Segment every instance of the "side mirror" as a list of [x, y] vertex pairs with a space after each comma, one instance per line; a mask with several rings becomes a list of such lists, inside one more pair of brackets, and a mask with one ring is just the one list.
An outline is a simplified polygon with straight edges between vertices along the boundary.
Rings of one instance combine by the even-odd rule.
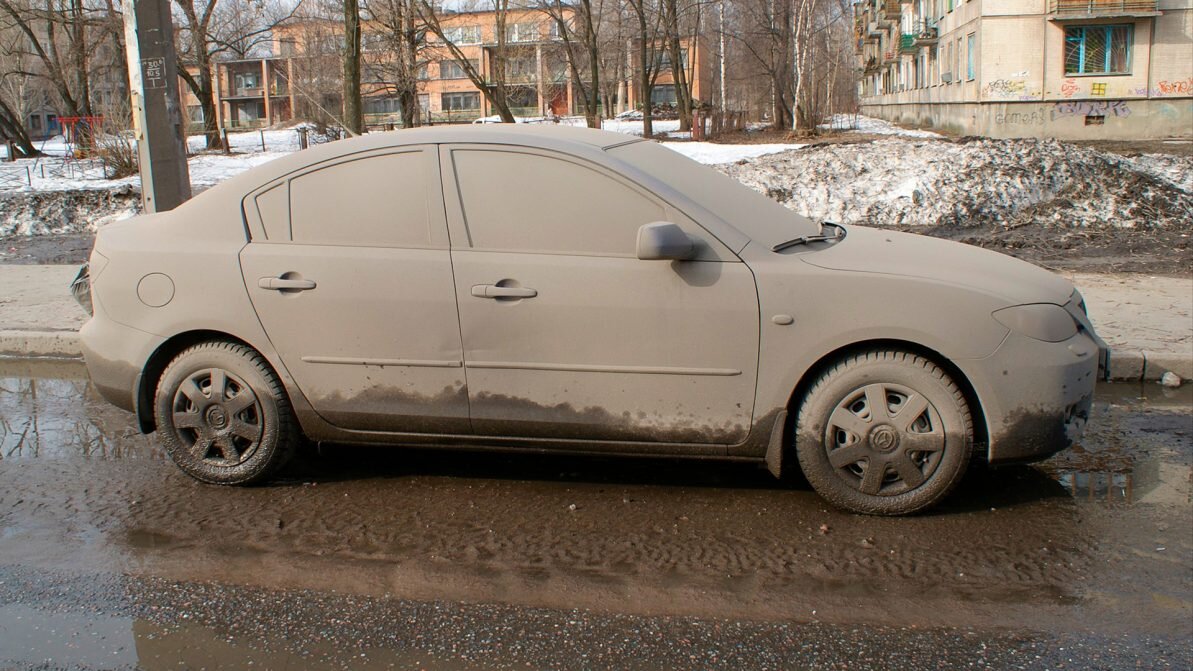
[[645, 260], [687, 260], [693, 258], [697, 252], [695, 241], [676, 224], [668, 222], [654, 222], [640, 227], [638, 231], [636, 249], [638, 259]]

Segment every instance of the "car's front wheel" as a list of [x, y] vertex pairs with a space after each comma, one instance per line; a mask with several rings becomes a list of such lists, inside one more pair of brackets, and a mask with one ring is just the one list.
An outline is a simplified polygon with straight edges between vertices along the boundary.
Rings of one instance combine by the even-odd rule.
[[810, 388], [799, 410], [796, 431], [796, 451], [803, 472], [816, 491], [830, 503], [853, 512], [884, 515], [910, 514], [931, 507], [948, 495], [961, 480], [971, 457], [973, 438], [972, 416], [960, 388], [943, 369], [923, 357], [902, 351], [874, 350], [846, 357], [824, 372]]
[[238, 343], [216, 341], [195, 345], [178, 354], [165, 369], [157, 387], [154, 409], [159, 436], [170, 458], [187, 474], [204, 482], [229, 485], [251, 484], [265, 480], [285, 465], [295, 451], [299, 439], [297, 423], [281, 382], [260, 354]]

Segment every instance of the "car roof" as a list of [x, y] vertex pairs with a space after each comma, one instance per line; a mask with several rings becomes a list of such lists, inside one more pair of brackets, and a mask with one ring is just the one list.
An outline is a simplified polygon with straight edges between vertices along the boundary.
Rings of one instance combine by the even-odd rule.
[[489, 144], [540, 148], [575, 155], [588, 155], [608, 148], [644, 140], [626, 134], [600, 130], [550, 124], [478, 124], [434, 126], [372, 133], [318, 145], [281, 156], [222, 182], [199, 194], [180, 207], [188, 207], [225, 198], [241, 199], [250, 192], [281, 177], [320, 163], [356, 154], [405, 146], [462, 143]]

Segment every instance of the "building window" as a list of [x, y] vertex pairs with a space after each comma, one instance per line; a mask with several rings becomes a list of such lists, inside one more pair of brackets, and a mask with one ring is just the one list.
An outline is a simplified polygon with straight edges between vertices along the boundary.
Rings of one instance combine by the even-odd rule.
[[30, 124], [29, 122], [30, 129], [36, 131], [40, 131], [42, 126], [42, 120], [41, 116], [37, 115], [31, 115], [29, 118]]
[[479, 25], [464, 25], [462, 26], [455, 26], [444, 29], [443, 33], [445, 41], [451, 42], [456, 45], [475, 45], [481, 43], [481, 31]]
[[261, 76], [259, 72], [249, 72], [245, 73], [236, 73], [235, 78], [236, 90], [241, 91], [248, 89], [255, 89], [261, 87]]
[[540, 39], [540, 33], [538, 24], [534, 23], [517, 23], [506, 26], [506, 38], [508, 42], [532, 42]]
[[505, 75], [507, 81], [516, 82], [532, 82], [537, 80], [536, 66], [537, 62], [534, 58], [518, 58], [510, 58], [505, 61]]
[[[467, 74], [463, 65], [459, 61], [450, 60], [450, 61], [440, 61], [440, 79], [462, 79], [467, 78]], [[471, 64], [474, 71], [478, 69], [479, 65], [477, 61], [472, 60]]]
[[[660, 71], [668, 71], [672, 69], [672, 63], [670, 51], [665, 49], [658, 53], [656, 68]], [[682, 69], [689, 70], [688, 51], [686, 48], [680, 48], [680, 57], [682, 65]]]
[[387, 114], [398, 114], [401, 110], [400, 102], [398, 98], [394, 97], [368, 97], [363, 99], [363, 110], [364, 114], [374, 115]]
[[677, 105], [677, 98], [674, 85], [657, 85], [653, 87], [651, 94], [651, 101], [652, 105]]
[[967, 79], [971, 81], [975, 79], [976, 73], [975, 53], [976, 41], [976, 34], [972, 33], [967, 36]]
[[442, 93], [441, 106], [444, 111], [475, 111], [480, 109], [480, 96], [479, 92], [456, 92], [452, 93]]
[[1130, 72], [1130, 49], [1133, 38], [1133, 26], [1077, 26], [1067, 27], [1065, 31], [1065, 74], [1070, 75], [1097, 74], [1125, 74]]

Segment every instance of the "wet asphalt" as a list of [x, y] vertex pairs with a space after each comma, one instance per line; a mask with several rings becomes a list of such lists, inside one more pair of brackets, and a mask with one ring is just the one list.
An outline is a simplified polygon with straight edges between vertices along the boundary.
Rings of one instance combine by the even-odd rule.
[[0, 361], [0, 669], [123, 668], [410, 669], [1193, 669], [1193, 390], [1117, 384], [1102, 388], [1086, 440], [1042, 465], [972, 469], [958, 493], [933, 513], [899, 520], [851, 516], [826, 507], [804, 482], [777, 482], [750, 465], [336, 446], [308, 452], [276, 483], [248, 489], [215, 488], [190, 481], [172, 466], [153, 438], [139, 435], [129, 416], [99, 400], [78, 363]]

